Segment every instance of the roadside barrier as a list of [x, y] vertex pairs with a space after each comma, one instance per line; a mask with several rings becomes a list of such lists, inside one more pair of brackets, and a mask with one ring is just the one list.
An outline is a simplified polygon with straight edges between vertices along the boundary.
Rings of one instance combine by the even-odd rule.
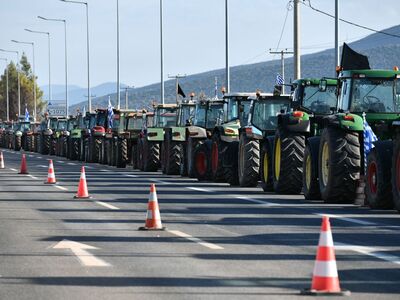
[[56, 184], [56, 180], [53, 164], [53, 162], [51, 158], [49, 162], [48, 174], [47, 181], [45, 181], [45, 184]]
[[4, 169], [5, 168], [4, 163], [3, 153], [1, 150], [0, 155], [0, 169]]
[[162, 226], [160, 213], [158, 203], [157, 195], [156, 191], [155, 184], [151, 184], [150, 188], [150, 192], [147, 211], [145, 225], [144, 227], [140, 227], [139, 230], [165, 230], [166, 228]]
[[316, 259], [314, 267], [311, 289], [302, 290], [300, 294], [307, 295], [350, 295], [350, 292], [345, 290], [341, 290], [338, 275], [335, 256], [333, 240], [329, 219], [327, 216], [323, 216], [321, 229]]
[[81, 171], [79, 184], [77, 194], [73, 197], [76, 199], [84, 199], [91, 198], [88, 193], [86, 178], [85, 174], [85, 170], [84, 166], [82, 166]]
[[24, 154], [22, 154], [22, 158], [21, 162], [20, 171], [18, 174], [29, 174], [27, 167], [26, 155]]

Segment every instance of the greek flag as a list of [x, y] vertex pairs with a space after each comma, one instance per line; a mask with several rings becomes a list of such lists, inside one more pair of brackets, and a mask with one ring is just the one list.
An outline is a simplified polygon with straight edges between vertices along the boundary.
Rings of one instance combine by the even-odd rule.
[[28, 122], [29, 122], [30, 117], [29, 112], [26, 106], [25, 113], [25, 121]]
[[276, 83], [277, 85], [281, 85], [284, 84], [284, 80], [282, 75], [278, 73], [276, 76]]
[[114, 115], [113, 111], [113, 107], [111, 103], [110, 96], [109, 98], [109, 102], [107, 112], [108, 110], [108, 128], [112, 128], [113, 124], [113, 115]]
[[365, 157], [367, 156], [370, 151], [374, 148], [374, 144], [372, 144], [378, 140], [378, 138], [377, 137], [368, 123], [364, 116], [364, 129], [363, 133], [364, 137], [364, 151]]

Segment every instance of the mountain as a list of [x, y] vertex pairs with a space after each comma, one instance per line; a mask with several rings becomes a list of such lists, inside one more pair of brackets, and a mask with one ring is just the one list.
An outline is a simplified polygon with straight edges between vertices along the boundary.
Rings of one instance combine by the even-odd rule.
[[[265, 92], [271, 92], [275, 81], [276, 74], [280, 72], [280, 60], [274, 60], [258, 63], [231, 67], [231, 92], [250, 92], [259, 89]], [[371, 67], [377, 69], [391, 69], [395, 66], [400, 66], [400, 38], [376, 33], [374, 33], [364, 38], [348, 44], [355, 50], [369, 57]], [[326, 76], [330, 77], [334, 76], [334, 49], [328, 49], [323, 51], [311, 54], [301, 56], [302, 72], [301, 77], [321, 77]], [[204, 93], [210, 97], [214, 97], [214, 78], [218, 78], [219, 88], [224, 83], [225, 69], [219, 69], [189, 76], [180, 80], [180, 84], [185, 93], [188, 94], [193, 91], [197, 94]], [[160, 102], [160, 84], [156, 83], [129, 91], [129, 108], [148, 108], [153, 100]], [[171, 103], [175, 102], [175, 80], [169, 80], [165, 82], [165, 98], [167, 103]], [[93, 99], [92, 108], [101, 107], [107, 107], [108, 101], [108, 97], [110, 96], [114, 105], [116, 104], [116, 93]], [[293, 77], [293, 58], [285, 58], [286, 81], [290, 82]], [[400, 25], [383, 30], [387, 33], [396, 35], [400, 35]], [[83, 106], [87, 103], [85, 101], [73, 106], [71, 111]], [[124, 93], [121, 93], [121, 106], [124, 107], [125, 99]]]
[[[86, 101], [87, 97], [86, 98], [87, 92], [87, 88], [80, 87], [75, 85], [69, 85], [68, 93], [70, 105], [74, 105], [78, 103]], [[91, 87], [91, 92], [92, 96], [99, 97], [115, 92], [117, 83], [113, 82], [107, 82], [109, 83], [104, 83], [94, 87]], [[55, 100], [65, 100], [65, 85], [52, 85], [52, 98]], [[48, 99], [48, 85], [46, 85], [41, 87], [44, 93], [44, 99]], [[122, 84], [121, 85], [122, 88], [128, 85]]]

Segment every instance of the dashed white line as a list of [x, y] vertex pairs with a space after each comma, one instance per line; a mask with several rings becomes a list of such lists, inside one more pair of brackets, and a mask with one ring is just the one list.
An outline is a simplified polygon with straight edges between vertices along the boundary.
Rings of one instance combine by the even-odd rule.
[[169, 183], [156, 179], [151, 179], [151, 181], [155, 182], [162, 185], [168, 185]]
[[17, 170], [13, 168], [10, 168], [11, 171], [15, 171], [16, 173]]
[[96, 201], [94, 202], [100, 205], [108, 208], [112, 210], [117, 210], [121, 209], [117, 207], [110, 204], [99, 201]]
[[37, 165], [37, 167], [43, 168], [47, 168], [49, 166], [43, 165]]
[[40, 156], [36, 157], [39, 159], [42, 159], [42, 157]]
[[211, 190], [207, 189], [200, 188], [194, 187], [187, 187], [187, 189], [194, 190], [194, 191], [207, 192], [212, 192]]
[[352, 245], [341, 243], [335, 243], [335, 249], [340, 250], [344, 250], [353, 251], [370, 256], [396, 264], [400, 265], [400, 257], [385, 253], [383, 253], [390, 250], [382, 248], [377, 248], [362, 246]]
[[75, 166], [76, 164], [77, 163], [73, 163], [69, 162], [66, 164]]
[[86, 169], [93, 169], [93, 167], [89, 166], [85, 166]]
[[338, 215], [328, 214], [316, 213], [316, 215], [323, 216], [327, 216], [331, 218], [336, 218], [345, 221], [361, 225], [374, 226], [378, 226], [378, 224], [372, 222], [360, 220], [352, 218], [345, 217]]
[[175, 230], [169, 230], [167, 231], [175, 235], [186, 239], [191, 241], [208, 248], [214, 250], [220, 250], [224, 249], [224, 248], [215, 244], [209, 243], [202, 240], [198, 238], [192, 236], [183, 232]]
[[235, 198], [251, 202], [259, 204], [261, 204], [269, 206], [280, 206], [280, 204], [273, 203], [261, 200], [255, 199], [250, 198], [246, 196], [238, 196], [234, 195]]
[[52, 185], [56, 188], [64, 191], [68, 191], [68, 188], [62, 186], [56, 185]]
[[64, 161], [57, 160], [57, 163], [64, 163]]
[[111, 171], [106, 169], [102, 169], [99, 171], [106, 172], [111, 172]]
[[30, 177], [35, 180], [39, 180], [40, 179], [32, 175], [28, 174], [28, 177]]

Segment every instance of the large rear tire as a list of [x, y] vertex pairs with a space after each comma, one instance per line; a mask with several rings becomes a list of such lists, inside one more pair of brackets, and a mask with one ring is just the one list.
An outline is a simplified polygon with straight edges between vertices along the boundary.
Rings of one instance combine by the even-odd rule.
[[196, 178], [195, 166], [194, 153], [195, 149], [205, 142], [204, 141], [203, 139], [195, 139], [189, 136], [188, 141], [186, 145], [186, 156], [184, 162], [185, 168], [187, 172], [187, 176], [191, 178]]
[[319, 150], [318, 170], [319, 184], [322, 199], [327, 203], [353, 203], [355, 199], [356, 195], [357, 184], [360, 177], [361, 163], [359, 133], [355, 132], [348, 132], [339, 128], [329, 126], [322, 131]]
[[400, 212], [400, 136], [398, 135], [394, 141], [393, 153], [392, 158], [392, 165], [391, 170], [392, 174], [391, 178], [392, 186], [392, 194], [394, 207]]
[[124, 139], [118, 139], [116, 143], [116, 167], [119, 168], [125, 168], [128, 160], [128, 150], [127, 139], [123, 138]]
[[232, 186], [237, 186], [239, 185], [238, 164], [238, 160], [239, 142], [233, 141], [227, 145], [223, 154], [224, 155], [223, 160], [224, 180]]
[[300, 194], [302, 190], [303, 162], [305, 146], [305, 136], [300, 134], [288, 131], [282, 128], [278, 128], [275, 133], [273, 157], [273, 183], [275, 192], [281, 194]]
[[211, 156], [210, 158], [211, 153], [212, 143], [211, 141], [206, 141], [195, 148], [192, 154], [193, 156], [193, 169], [195, 177], [196, 178], [200, 181], [209, 180], [213, 179], [212, 178], [211, 161]]
[[374, 143], [375, 147], [369, 152], [367, 160], [365, 193], [367, 202], [371, 208], [389, 209], [393, 207], [393, 202], [391, 182], [391, 167], [393, 152], [393, 143], [389, 140], [384, 141], [378, 141]]
[[220, 135], [219, 133], [215, 133], [212, 137], [211, 156], [211, 165], [212, 177], [213, 181], [217, 182], [224, 181], [223, 155], [224, 148], [226, 148], [226, 143], [221, 140]]
[[180, 159], [181, 151], [181, 143], [172, 141], [172, 132], [173, 131], [169, 130], [165, 132], [163, 146], [164, 153], [162, 153], [164, 159], [163, 160], [163, 167], [165, 174], [170, 175], [178, 175], [180, 172], [181, 157]]
[[152, 172], [157, 171], [160, 165], [160, 144], [157, 142], [151, 142], [146, 139], [144, 139], [143, 144], [143, 170], [147, 172]]
[[14, 139], [15, 139], [14, 142], [14, 150], [16, 151], [20, 151], [22, 146], [22, 140], [21, 136], [15, 136]]
[[321, 199], [321, 196], [319, 188], [318, 177], [318, 161], [319, 145], [320, 141], [319, 137], [310, 137], [308, 141], [304, 154], [303, 167], [303, 191], [305, 199], [310, 200], [316, 200]]
[[272, 164], [272, 160], [273, 156], [272, 154], [273, 150], [273, 143], [274, 137], [270, 136], [264, 141], [263, 146], [261, 153], [261, 159], [262, 157], [261, 163], [260, 172], [261, 184], [262, 189], [263, 187], [264, 192], [272, 192], [273, 190]]
[[239, 183], [240, 187], [254, 187], [258, 185], [260, 166], [260, 141], [249, 138], [243, 133], [240, 138], [239, 147], [238, 169]]

